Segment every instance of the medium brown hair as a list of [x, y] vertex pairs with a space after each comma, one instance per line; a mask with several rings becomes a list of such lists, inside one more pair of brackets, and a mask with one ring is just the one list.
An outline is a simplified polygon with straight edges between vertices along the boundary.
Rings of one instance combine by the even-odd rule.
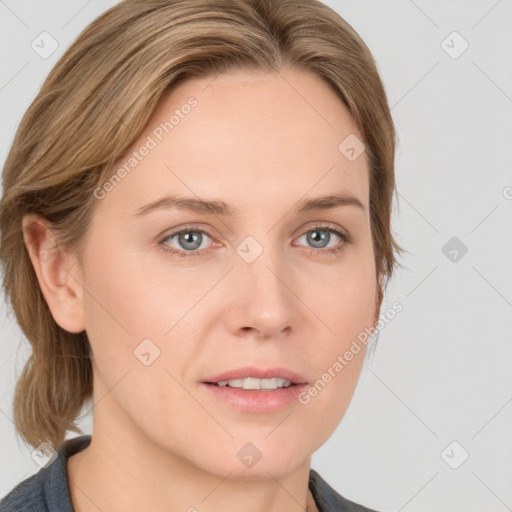
[[394, 189], [395, 131], [384, 88], [371, 52], [352, 27], [333, 10], [316, 0], [125, 0], [108, 10], [86, 27], [53, 68], [20, 123], [3, 170], [3, 196], [0, 203], [1, 259], [4, 268], [3, 283], [5, 296], [11, 303], [19, 325], [31, 344], [32, 352], [16, 384], [14, 400], [14, 419], [18, 433], [34, 448], [47, 441], [56, 449], [63, 443], [68, 430], [81, 433], [75, 422], [83, 406], [92, 396], [92, 368], [87, 333], [68, 333], [55, 322], [42, 293], [23, 238], [22, 219], [26, 213], [36, 213], [49, 221], [60, 245], [79, 255], [95, 206], [95, 188], [106, 180], [117, 162], [142, 131], [163, 94], [184, 79], [209, 75], [236, 68], [252, 68], [275, 71], [287, 66], [314, 73], [330, 86], [348, 110], [363, 137], [369, 164], [371, 230], [377, 273], [389, 280], [396, 264], [395, 253], [402, 250], [392, 236], [390, 222]]

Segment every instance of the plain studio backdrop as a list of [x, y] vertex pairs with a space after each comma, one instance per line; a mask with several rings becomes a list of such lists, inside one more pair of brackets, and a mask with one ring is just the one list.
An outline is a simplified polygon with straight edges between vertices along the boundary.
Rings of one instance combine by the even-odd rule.
[[[387, 311], [396, 300], [404, 307], [380, 332], [374, 355], [367, 360], [350, 407], [336, 432], [313, 456], [312, 466], [343, 496], [380, 511], [429, 512], [503, 512], [512, 509], [512, 247], [512, 1], [332, 0], [327, 2], [353, 26], [373, 52], [386, 87], [399, 138], [396, 162], [398, 205], [393, 214], [393, 229], [399, 243], [411, 252], [399, 260], [404, 264], [388, 287], [382, 311]], [[35, 96], [48, 72], [81, 30], [116, 0], [1, 1], [0, 6], [0, 87], [1, 121], [0, 160], [3, 165], [20, 119]], [[29, 345], [4, 304], [0, 302], [0, 497], [40, 468], [30, 449], [17, 438], [12, 420], [12, 401], [15, 382], [27, 358]], [[85, 433], [91, 433], [91, 416], [79, 423]], [[35, 44], [45, 37], [45, 45]]]

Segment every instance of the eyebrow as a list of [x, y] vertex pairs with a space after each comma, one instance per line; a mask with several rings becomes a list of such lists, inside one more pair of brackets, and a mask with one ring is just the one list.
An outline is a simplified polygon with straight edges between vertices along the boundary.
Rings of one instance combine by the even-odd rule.
[[[206, 200], [194, 197], [174, 196], [167, 196], [149, 203], [137, 209], [132, 218], [138, 218], [156, 210], [162, 210], [177, 209], [191, 211], [197, 213], [202, 213], [225, 216], [232, 216], [237, 214], [238, 210], [231, 207], [222, 201]], [[301, 213], [320, 210], [327, 210], [345, 206], [355, 206], [365, 212], [365, 207], [360, 200], [353, 196], [346, 194], [335, 194], [302, 200], [294, 206], [297, 213]]]

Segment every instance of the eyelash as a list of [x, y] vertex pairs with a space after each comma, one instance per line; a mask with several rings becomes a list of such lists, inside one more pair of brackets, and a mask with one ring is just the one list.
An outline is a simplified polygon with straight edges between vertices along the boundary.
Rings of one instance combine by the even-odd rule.
[[[345, 248], [345, 245], [352, 243], [353, 239], [352, 234], [344, 233], [333, 227], [328, 225], [318, 225], [307, 229], [301, 236], [305, 234], [316, 230], [321, 231], [325, 231], [337, 235], [342, 241], [341, 245], [330, 249], [318, 249], [310, 248], [305, 250], [310, 256], [314, 253], [318, 254], [319, 253], [326, 256], [332, 256], [337, 254]], [[177, 235], [189, 232], [197, 232], [206, 234], [212, 239], [214, 238], [207, 231], [191, 226], [185, 226], [185, 228], [165, 236], [159, 243], [159, 245], [163, 251], [177, 257], [190, 257], [201, 256], [201, 253], [205, 250], [185, 251], [177, 250], [166, 245], [164, 241]]]
[[[313, 247], [306, 248], [306, 252], [311, 256], [315, 255], [328, 256], [333, 256], [344, 250], [345, 246], [353, 242], [353, 237], [348, 233], [344, 233], [332, 226], [326, 225], [319, 225], [317, 226], [313, 226], [302, 233], [299, 237], [311, 232], [312, 231], [325, 231], [337, 235], [342, 240], [341, 245], [330, 249], [316, 249]], [[182, 233], [187, 233], [192, 232], [203, 233], [207, 235], [213, 240], [213, 236], [206, 231], [192, 226], [185, 226], [184, 228], [169, 234], [162, 238], [158, 244], [163, 251], [179, 258], [190, 258], [203, 255], [201, 253], [207, 249], [191, 251], [179, 251], [163, 243], [166, 240]]]

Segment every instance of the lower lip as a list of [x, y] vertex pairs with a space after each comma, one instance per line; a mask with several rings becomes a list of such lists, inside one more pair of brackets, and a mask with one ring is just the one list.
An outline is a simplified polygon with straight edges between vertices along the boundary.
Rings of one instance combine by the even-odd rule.
[[281, 388], [274, 390], [245, 390], [241, 388], [232, 388], [228, 386], [222, 387], [212, 384], [202, 383], [202, 386], [219, 399], [239, 410], [250, 412], [275, 412], [283, 409], [298, 401], [298, 396], [307, 386], [307, 384], [298, 384], [285, 388]]

